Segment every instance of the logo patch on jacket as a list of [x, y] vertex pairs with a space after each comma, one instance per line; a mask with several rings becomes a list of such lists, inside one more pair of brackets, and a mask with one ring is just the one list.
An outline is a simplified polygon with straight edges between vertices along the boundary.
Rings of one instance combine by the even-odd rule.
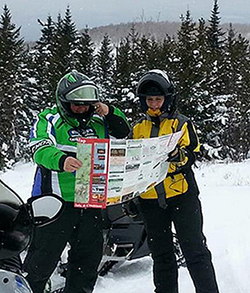
[[90, 128], [88, 128], [86, 129], [78, 130], [74, 129], [70, 129], [68, 132], [70, 138], [68, 139], [71, 141], [77, 141], [77, 139], [81, 137], [90, 138], [98, 138], [98, 137], [95, 132], [94, 129]]

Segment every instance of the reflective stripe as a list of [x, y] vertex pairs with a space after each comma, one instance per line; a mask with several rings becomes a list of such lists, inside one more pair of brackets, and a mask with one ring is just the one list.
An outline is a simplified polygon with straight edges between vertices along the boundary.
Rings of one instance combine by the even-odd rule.
[[155, 186], [156, 194], [157, 192], [159, 206], [164, 209], [168, 208], [167, 207], [166, 200], [166, 193], [163, 182], [160, 182], [159, 184]]
[[170, 118], [175, 119], [179, 120], [178, 121], [178, 125], [176, 129], [176, 132], [180, 131], [185, 123], [189, 120], [186, 116], [183, 115], [178, 113], [177, 115], [172, 115], [174, 116]]
[[46, 115], [46, 119], [51, 123], [48, 123], [47, 130], [47, 134], [48, 132], [49, 137], [53, 142], [56, 146], [56, 141], [54, 127], [57, 121], [60, 117], [59, 113], [58, 113], [55, 115], [50, 114]]
[[77, 152], [77, 148], [76, 146], [72, 146], [66, 145], [57, 144], [56, 147], [62, 151], [68, 152], [72, 152], [76, 153]]
[[39, 120], [38, 117], [32, 127], [30, 134], [30, 139], [35, 138], [37, 138], [37, 125]]
[[[167, 196], [163, 181], [162, 180], [155, 188], [155, 190], [157, 194], [159, 206], [164, 209], [166, 209], [167, 206], [166, 201]], [[170, 118], [173, 119], [177, 119], [178, 121], [178, 125], [176, 131], [177, 132], [181, 130], [183, 126], [188, 120], [188, 118], [187, 117], [183, 115], [178, 113], [179, 114], [175, 113], [177, 114]], [[160, 126], [158, 127], [153, 123], [152, 122], [152, 127], [150, 137], [154, 137], [158, 136], [160, 130]], [[158, 130], [158, 134], [157, 132]], [[174, 130], [173, 131], [174, 133]]]
[[33, 196], [37, 196], [41, 195], [42, 191], [41, 193], [42, 178], [41, 169], [39, 168], [36, 173], [34, 181], [32, 190], [31, 195]]
[[52, 193], [62, 197], [61, 191], [59, 183], [58, 174], [59, 173], [55, 171], [51, 171], [51, 181]]
[[151, 131], [150, 136], [150, 138], [157, 137], [159, 136], [160, 127], [156, 125], [154, 124], [156, 123], [152, 123]]

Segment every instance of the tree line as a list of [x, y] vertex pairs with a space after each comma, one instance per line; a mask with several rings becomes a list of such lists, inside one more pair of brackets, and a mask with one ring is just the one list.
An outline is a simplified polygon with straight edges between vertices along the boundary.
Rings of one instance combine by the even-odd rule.
[[29, 130], [36, 115], [43, 108], [55, 103], [55, 89], [60, 78], [68, 71], [76, 69], [92, 78], [99, 85], [101, 98], [122, 108], [131, 122], [139, 118], [139, 101], [135, 94], [136, 85], [142, 74], [151, 69], [162, 69], [171, 74], [177, 86], [178, 92], [178, 103], [180, 112], [191, 118], [195, 124], [202, 144], [205, 148], [206, 157], [223, 160], [228, 159], [239, 161], [249, 157], [250, 147], [250, 108], [249, 104], [250, 80], [250, 64], [249, 41], [240, 34], [235, 32], [231, 23], [227, 31], [223, 31], [220, 25], [220, 16], [218, 0], [214, 0], [209, 21], [201, 18], [197, 21], [193, 20], [189, 10], [180, 18], [181, 24], [176, 36], [166, 35], [164, 39], [158, 40], [139, 34], [133, 25], [128, 35], [120, 40], [119, 44], [112, 44], [109, 36], [105, 34], [100, 45], [96, 47], [90, 36], [88, 27], [81, 32], [77, 30], [69, 6], [66, 9], [64, 16], [59, 14], [55, 21], [49, 15], [45, 22], [39, 20], [41, 27], [41, 35], [33, 47], [28, 47], [20, 33], [20, 29], [12, 21], [11, 11], [4, 5], [0, 21], [0, 170], [9, 167], [21, 159], [30, 159], [28, 144]]

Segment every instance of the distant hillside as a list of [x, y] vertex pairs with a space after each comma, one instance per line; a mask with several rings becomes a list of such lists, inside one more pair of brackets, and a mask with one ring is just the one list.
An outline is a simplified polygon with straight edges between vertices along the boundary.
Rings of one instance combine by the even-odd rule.
[[105, 26], [96, 27], [89, 30], [89, 32], [94, 43], [98, 44], [102, 41], [104, 34], [108, 34], [111, 39], [112, 43], [117, 44], [121, 39], [125, 37], [131, 32], [131, 28], [134, 26], [135, 30], [141, 35], [144, 35], [148, 37], [153, 37], [157, 39], [157, 40], [165, 38], [166, 34], [171, 36], [175, 35], [181, 24], [177, 22], [167, 22], [169, 21], [161, 22], [154, 22], [150, 21], [148, 22], [140, 22], [130, 23], [112, 24]]
[[[128, 35], [134, 25], [136, 31], [142, 35], [149, 37], [153, 37], [157, 40], [161, 40], [167, 35], [171, 36], [175, 36], [177, 32], [180, 27], [180, 22], [171, 22], [165, 21], [157, 22], [149, 21], [147, 22], [124, 23], [118, 24], [112, 24], [105, 26], [96, 27], [88, 30], [91, 36], [93, 42], [97, 45], [102, 41], [104, 35], [108, 34], [113, 44], [118, 44], [120, 40]], [[233, 27], [236, 33], [239, 33], [250, 41], [250, 24], [233, 24]], [[226, 24], [222, 24], [223, 31], [227, 32], [229, 28], [229, 24], [224, 23]]]
[[[89, 30], [90, 35], [95, 45], [98, 46], [103, 39], [103, 37], [106, 33], [110, 37], [111, 41], [115, 45], [119, 43], [121, 39], [127, 36], [131, 32], [131, 28], [134, 26], [136, 31], [142, 36], [143, 35], [149, 37], [153, 37], [157, 40], [161, 40], [165, 38], [166, 35], [172, 36], [176, 36], [176, 34], [180, 27], [180, 22], [159, 21], [157, 22], [150, 21], [146, 22], [141, 22], [113, 24], [91, 28]], [[250, 41], [250, 24], [242, 24], [235, 23], [233, 26], [235, 33], [242, 34], [242, 36], [246, 38]], [[222, 24], [223, 31], [227, 32], [229, 28], [229, 23], [224, 23], [226, 24]], [[35, 44], [35, 42], [28, 42], [27, 44], [32, 48]], [[83, 31], [83, 29], [79, 31]]]

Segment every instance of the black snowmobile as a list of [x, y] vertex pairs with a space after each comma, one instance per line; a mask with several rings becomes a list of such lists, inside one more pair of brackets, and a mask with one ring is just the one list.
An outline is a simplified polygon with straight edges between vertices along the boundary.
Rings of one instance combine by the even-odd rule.
[[[25, 204], [19, 196], [5, 184], [0, 179], [0, 283], [0, 292], [9, 293], [32, 293], [32, 290], [22, 274], [20, 254], [29, 245], [32, 235], [33, 227], [45, 225], [58, 218], [63, 208], [63, 200], [59, 197], [53, 195], [36, 197], [32, 198]], [[113, 205], [103, 210], [104, 228], [104, 237], [103, 258], [99, 268], [99, 275], [104, 276], [114, 265], [118, 265], [124, 262], [144, 257], [150, 254], [147, 242], [147, 236], [140, 212], [131, 217], [124, 213], [124, 205]], [[175, 249], [178, 266], [185, 266], [185, 261], [176, 238], [174, 238], [175, 244]], [[48, 292], [58, 293], [63, 292], [64, 280], [55, 289], [48, 288]], [[67, 269], [67, 263], [60, 263], [57, 269], [63, 277]], [[48, 282], [48, 287], [52, 286]]]
[[0, 181], [0, 260], [0, 292], [7, 293], [32, 293], [32, 290], [22, 274], [20, 254], [29, 244], [32, 236], [33, 226], [43, 226], [57, 219], [63, 209], [64, 203], [61, 198], [53, 195], [48, 195], [29, 199], [27, 203], [25, 204], [20, 197], [1, 180]]
[[[103, 235], [104, 233], [104, 238], [103, 257], [99, 269], [99, 275], [102, 276], [106, 275], [111, 268], [115, 265], [119, 265], [126, 261], [138, 259], [149, 255], [150, 253], [147, 241], [147, 235], [141, 215], [138, 208], [138, 213], [135, 213], [133, 217], [127, 215], [124, 205], [119, 204], [108, 206], [106, 210], [103, 210], [104, 228]], [[186, 266], [185, 260], [180, 248], [177, 238], [174, 236], [174, 243], [175, 251], [178, 267], [182, 266]], [[62, 276], [65, 276], [67, 268], [67, 263], [61, 263], [59, 266], [59, 271]]]
[[[127, 214], [123, 205], [114, 205], [108, 207], [104, 212], [104, 221], [107, 226], [104, 232], [104, 243], [103, 258], [99, 270], [99, 275], [103, 276], [116, 264], [120, 264], [123, 262], [141, 258], [149, 255], [150, 253], [147, 241], [147, 235], [139, 208], [136, 209], [137, 212], [132, 217]], [[185, 260], [181, 251], [177, 238], [174, 235], [174, 244], [176, 257], [178, 266], [185, 266]]]

